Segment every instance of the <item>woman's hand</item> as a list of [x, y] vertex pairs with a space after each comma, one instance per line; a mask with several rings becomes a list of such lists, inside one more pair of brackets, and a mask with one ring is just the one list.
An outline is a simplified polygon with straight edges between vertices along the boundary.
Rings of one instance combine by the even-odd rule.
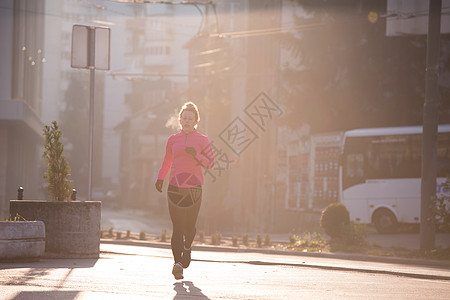
[[185, 150], [186, 152], [194, 157], [195, 157], [197, 153], [196, 152], [195, 148], [193, 147], [186, 147]]
[[158, 192], [162, 192], [163, 182], [163, 181], [164, 180], [158, 179], [155, 184], [155, 187]]

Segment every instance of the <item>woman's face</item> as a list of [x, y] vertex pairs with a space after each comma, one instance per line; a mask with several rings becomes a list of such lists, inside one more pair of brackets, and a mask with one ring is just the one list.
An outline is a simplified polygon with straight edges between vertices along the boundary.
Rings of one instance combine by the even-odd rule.
[[183, 112], [181, 116], [180, 123], [183, 131], [187, 133], [191, 132], [194, 130], [195, 126], [197, 123], [197, 121], [195, 117], [195, 113], [191, 111], [187, 111], [187, 110]]

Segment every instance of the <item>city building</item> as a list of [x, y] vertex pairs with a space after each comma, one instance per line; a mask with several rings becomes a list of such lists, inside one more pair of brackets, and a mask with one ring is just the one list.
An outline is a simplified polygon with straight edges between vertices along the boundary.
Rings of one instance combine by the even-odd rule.
[[22, 186], [25, 190], [24, 197], [35, 197], [42, 194], [42, 182], [38, 173], [44, 169], [40, 157], [41, 151], [40, 147], [43, 143], [42, 131], [43, 127], [42, 114], [42, 94], [43, 66], [46, 60], [46, 53], [44, 49], [44, 23], [41, 15], [45, 8], [45, 0], [31, 1], [21, 0], [17, 1], [2, 1], [0, 8], [0, 36], [2, 40], [0, 47], [0, 109], [0, 218], [7, 218], [9, 213], [9, 200], [17, 198], [18, 187]]

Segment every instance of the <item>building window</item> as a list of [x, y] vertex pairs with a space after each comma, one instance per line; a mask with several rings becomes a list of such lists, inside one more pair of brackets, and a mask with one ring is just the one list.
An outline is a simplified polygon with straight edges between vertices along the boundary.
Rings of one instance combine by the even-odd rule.
[[13, 47], [12, 99], [21, 99], [37, 112], [40, 112], [40, 106], [41, 86], [40, 81], [43, 58], [42, 46], [43, 42], [43, 31], [44, 17], [41, 12], [44, 10], [45, 1], [41, 0], [18, 0], [14, 2], [14, 15], [13, 32], [14, 36]]

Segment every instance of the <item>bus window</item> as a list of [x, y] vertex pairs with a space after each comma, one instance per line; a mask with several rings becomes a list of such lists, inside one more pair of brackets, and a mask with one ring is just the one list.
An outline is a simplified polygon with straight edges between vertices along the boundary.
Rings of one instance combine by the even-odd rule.
[[406, 178], [413, 178], [420, 177], [421, 155], [421, 136], [384, 136], [382, 137], [373, 137], [371, 141], [368, 145], [368, 162], [367, 173], [366, 175], [368, 179]]
[[347, 139], [344, 151], [343, 180], [343, 189], [347, 188], [353, 185], [361, 183], [368, 179], [410, 178], [419, 178], [421, 175], [421, 135], [390, 135], [388, 136], [372, 136], [351, 138]]
[[344, 177], [344, 188], [346, 188], [356, 184], [364, 182], [365, 178], [364, 171], [364, 155], [361, 153], [352, 153], [346, 155], [345, 161], [344, 172], [345, 172]]

